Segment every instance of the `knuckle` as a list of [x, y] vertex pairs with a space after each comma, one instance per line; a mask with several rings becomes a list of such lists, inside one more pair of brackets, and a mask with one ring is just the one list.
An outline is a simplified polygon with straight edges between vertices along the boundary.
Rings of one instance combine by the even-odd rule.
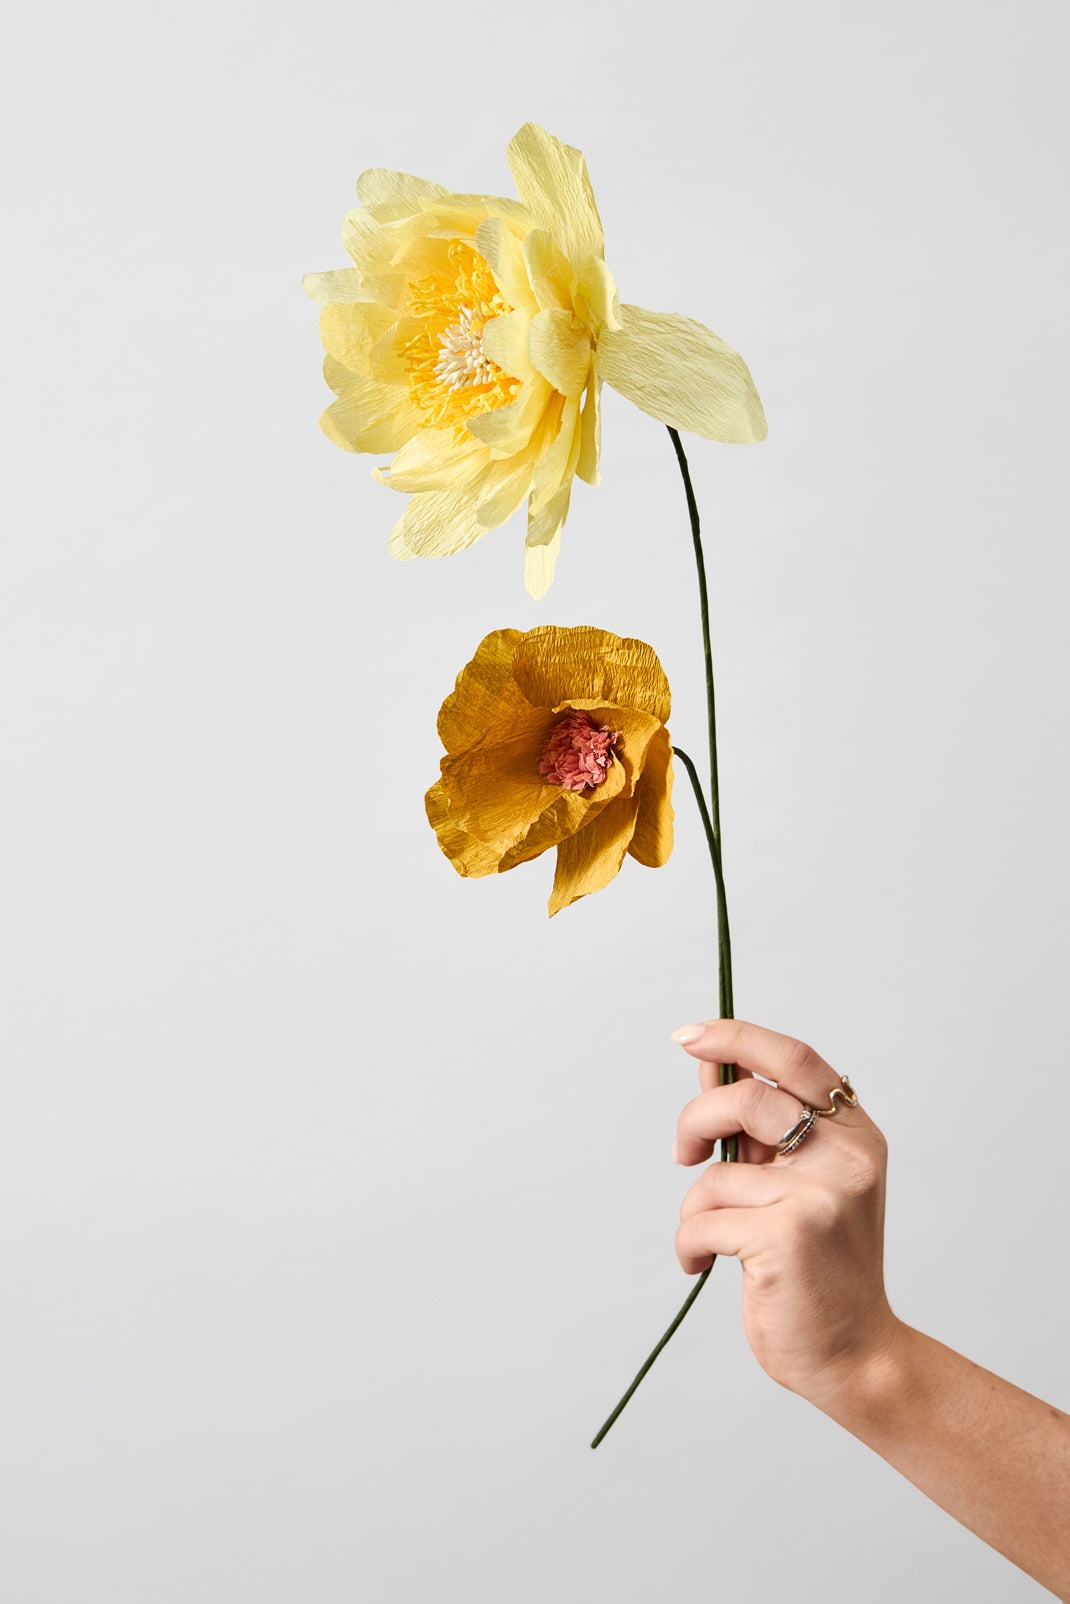
[[784, 1052], [784, 1060], [785, 1072], [789, 1075], [802, 1075], [814, 1067], [817, 1056], [813, 1049], [805, 1042], [793, 1039], [789, 1043]]
[[768, 1096], [770, 1090], [760, 1081], [748, 1077], [736, 1083], [739, 1111], [744, 1118], [756, 1115]]

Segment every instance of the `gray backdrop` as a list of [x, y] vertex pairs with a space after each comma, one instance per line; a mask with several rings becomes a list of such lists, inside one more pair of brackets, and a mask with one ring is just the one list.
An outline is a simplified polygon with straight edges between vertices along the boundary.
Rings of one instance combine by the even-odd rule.
[[5, 421], [10, 502], [3, 591], [6, 914], [2, 1200], [3, 1596], [13, 1604], [521, 1604], [735, 1600], [1028, 1600], [1041, 1593], [843, 1432], [763, 1377], [740, 1336], [737, 1265], [719, 1265], [701, 1303], [602, 1450], [586, 1442], [686, 1290], [671, 1244], [684, 1177], [668, 1160], [673, 1126], [695, 1071], [666, 1033], [715, 1008], [712, 890], [701, 838], [682, 788], [676, 856], [660, 874], [630, 864], [609, 890], [547, 921], [551, 859], [479, 884], [457, 879], [423, 821], [422, 793], [437, 771], [436, 708], [489, 627], [590, 622], [654, 643], [675, 686], [674, 734], [696, 753], [702, 742], [701, 653], [685, 510], [666, 432], [607, 392], [603, 488], [577, 487], [555, 587], [540, 606], [523, 593], [520, 521], [446, 563], [391, 564], [385, 536], [402, 502], [322, 438], [317, 311], [299, 292], [301, 272], [343, 264], [337, 230], [363, 166], [394, 165], [464, 188], [509, 192], [504, 145], [529, 117], [586, 151], [624, 299], [701, 318], [746, 355], [770, 417], [767, 445], [691, 449], [709, 543], [721, 705], [725, 840], [741, 1014], [809, 1039], [853, 1078], [891, 1141], [889, 1292], [901, 1315], [1042, 1396], [1067, 1404], [1064, 977], [1068, 959], [1065, 442], [1069, 420], [1063, 9], [1052, 3], [749, 4], [435, 6], [130, 4], [24, 11], [8, 41]]

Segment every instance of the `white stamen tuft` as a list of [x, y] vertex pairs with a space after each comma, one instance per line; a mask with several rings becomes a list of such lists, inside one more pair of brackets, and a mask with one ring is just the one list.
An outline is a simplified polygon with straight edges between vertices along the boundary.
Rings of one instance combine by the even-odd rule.
[[434, 371], [437, 378], [451, 389], [473, 387], [492, 382], [498, 370], [495, 364], [485, 355], [482, 336], [483, 325], [474, 326], [475, 313], [463, 305], [459, 310], [459, 322], [446, 329], [440, 338], [442, 352]]

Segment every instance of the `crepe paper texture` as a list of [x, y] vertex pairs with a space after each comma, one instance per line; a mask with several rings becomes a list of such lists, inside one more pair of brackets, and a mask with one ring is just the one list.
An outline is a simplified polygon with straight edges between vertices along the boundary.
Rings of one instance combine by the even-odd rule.
[[574, 478], [598, 484], [600, 388], [604, 380], [656, 420], [713, 440], [746, 444], [766, 437], [763, 409], [744, 360], [704, 326], [684, 317], [623, 305], [604, 259], [603, 231], [583, 155], [531, 122], [516, 134], [506, 153], [520, 199], [450, 192], [436, 183], [380, 168], [363, 173], [356, 186], [362, 206], [345, 217], [342, 238], [354, 267], [306, 276], [303, 286], [321, 305], [326, 378], [338, 398], [320, 420], [327, 437], [348, 451], [397, 455], [375, 477], [412, 497], [389, 538], [395, 558], [445, 556], [465, 549], [527, 504], [525, 585], [536, 599], [550, 586]]
[[673, 850], [671, 744], [666, 724], [670, 710], [670, 688], [656, 653], [646, 644], [592, 627], [541, 626], [525, 633], [509, 628], [487, 634], [439, 712], [438, 729], [446, 750], [439, 779], [426, 794], [427, 815], [443, 851], [463, 877], [501, 873], [557, 847], [557, 866], [548, 909], [551, 916], [585, 895], [603, 888], [618, 874], [626, 854], [651, 868], [663, 865]]

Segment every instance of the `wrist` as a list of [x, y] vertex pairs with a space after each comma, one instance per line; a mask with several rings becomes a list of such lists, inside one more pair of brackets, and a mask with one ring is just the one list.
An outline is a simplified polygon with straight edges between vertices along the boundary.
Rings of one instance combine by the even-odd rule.
[[916, 1347], [922, 1336], [889, 1312], [887, 1320], [866, 1346], [825, 1369], [806, 1393], [809, 1402], [857, 1436], [868, 1437], [875, 1428], [888, 1426], [909, 1404], [917, 1386]]

